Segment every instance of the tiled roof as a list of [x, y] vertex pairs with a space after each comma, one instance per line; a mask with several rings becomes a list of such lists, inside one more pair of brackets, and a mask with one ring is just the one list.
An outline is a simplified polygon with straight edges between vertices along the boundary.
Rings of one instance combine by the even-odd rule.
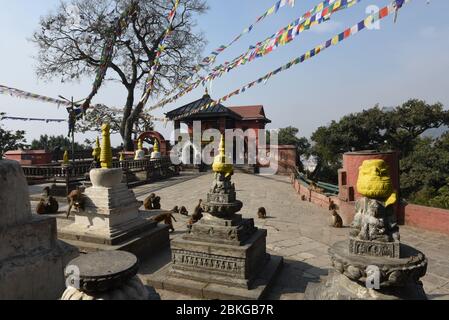
[[252, 106], [240, 106], [228, 107], [228, 110], [229, 109], [240, 115], [243, 119], [266, 119], [263, 106], [261, 105], [256, 105]]
[[235, 119], [241, 119], [241, 116], [232, 111], [221, 104], [216, 105], [212, 107], [200, 111], [189, 117], [187, 114], [200, 108], [203, 106], [208, 104], [213, 101], [210, 96], [206, 94], [202, 98], [172, 111], [166, 114], [167, 118], [172, 119], [179, 116], [183, 116], [184, 119], [194, 117], [201, 117], [214, 116], [218, 114], [225, 115]]

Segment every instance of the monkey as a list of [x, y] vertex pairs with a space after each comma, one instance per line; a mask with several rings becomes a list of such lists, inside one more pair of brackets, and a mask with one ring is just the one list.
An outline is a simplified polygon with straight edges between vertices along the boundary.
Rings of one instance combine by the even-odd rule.
[[152, 206], [154, 210], [160, 210], [161, 208], [161, 198], [158, 196], [156, 196], [153, 201], [153, 202]]
[[267, 217], [266, 209], [263, 207], [262, 207], [258, 209], [258, 214], [257, 212], [259, 219], [266, 219]]
[[192, 216], [188, 224], [188, 228], [191, 229], [193, 225], [194, 224], [200, 221], [203, 217], [203, 211], [202, 204], [203, 200], [201, 199], [200, 198], [199, 203], [196, 207]]
[[332, 224], [331, 226], [335, 228], [343, 228], [343, 221], [341, 217], [337, 212], [336, 210], [332, 210]]
[[167, 225], [169, 226], [169, 230], [172, 232], [176, 231], [175, 230], [173, 224], [173, 219], [176, 223], [177, 221], [173, 215], [173, 212], [165, 212], [167, 213], [163, 213], [152, 218], [152, 219], [158, 223], [163, 222]]
[[338, 210], [338, 207], [333, 200], [329, 199], [329, 211]]
[[176, 213], [180, 213], [179, 207], [177, 206], [175, 206], [171, 211], [171, 212]]
[[153, 202], [156, 197], [157, 196], [153, 193], [152, 193], [145, 199], [144, 204], [144, 206], [146, 210], [153, 210]]
[[182, 206], [179, 213], [182, 215], [187, 216], [189, 216], [189, 213], [187, 209], [185, 208], [187, 207]]
[[308, 198], [304, 195], [302, 195], [301, 198], [302, 201], [306, 201], [307, 199]]
[[59, 208], [59, 204], [57, 200], [51, 195], [51, 190], [49, 187], [45, 187], [47, 188], [44, 188], [44, 196], [47, 200], [46, 206], [46, 210], [48, 214], [55, 214], [58, 212]]
[[41, 199], [36, 208], [36, 213], [40, 215], [46, 214], [46, 209], [45, 200], [43, 199]]
[[68, 196], [67, 199], [69, 203], [69, 207], [67, 213], [67, 218], [69, 218], [71, 213], [72, 208], [74, 207], [78, 210], [80, 209], [84, 210], [85, 202], [85, 197], [83, 193], [78, 186], [77, 189], [72, 191]]

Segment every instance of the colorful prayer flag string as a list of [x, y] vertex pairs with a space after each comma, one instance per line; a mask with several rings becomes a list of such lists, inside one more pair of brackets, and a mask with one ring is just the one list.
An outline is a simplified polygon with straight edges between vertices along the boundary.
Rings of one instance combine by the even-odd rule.
[[332, 14], [344, 9], [349, 8], [360, 2], [362, 0], [325, 0], [317, 5], [290, 24], [273, 35], [255, 45], [250, 47], [248, 51], [234, 59], [233, 61], [225, 63], [217, 67], [207, 76], [201, 78], [174, 96], [168, 99], [162, 101], [149, 109], [150, 111], [161, 107], [167, 104], [175, 101], [196, 88], [201, 84], [204, 85], [209, 82], [238, 67], [246, 64], [256, 59], [264, 56], [270, 53], [279, 46], [283, 46], [293, 41], [301, 33], [316, 25], [329, 20]]
[[219, 99], [194, 110], [194, 111], [186, 113], [174, 118], [173, 120], [178, 120], [184, 117], [192, 115], [221, 103], [236, 95], [243, 93], [256, 85], [266, 81], [273, 76], [281, 72], [289, 69], [293, 66], [304, 62], [309, 59], [314, 57], [325, 50], [336, 45], [363, 30], [364, 29], [368, 28], [377, 21], [381, 20], [394, 13], [396, 15], [399, 8], [403, 7], [403, 5], [408, 3], [412, 0], [394, 0], [391, 4], [380, 9], [353, 26], [347, 29], [323, 43], [308, 51], [303, 55], [292, 60], [288, 63], [279, 68], [252, 82], [251, 82], [239, 89], [234, 91], [227, 95]]
[[[167, 95], [169, 96], [173, 94], [176, 90], [181, 89], [186, 89], [189, 90], [185, 93], [192, 91], [187, 89], [191, 86], [187, 84], [193, 79], [193, 78], [197, 73], [206, 67], [215, 62], [216, 58], [227, 49], [234, 44], [241, 38], [246, 34], [251, 32], [254, 29], [255, 25], [259, 23], [267, 17], [279, 11], [279, 9], [287, 5], [287, 4], [294, 8], [295, 0], [279, 0], [262, 15], [258, 17], [256, 21], [253, 24], [246, 28], [227, 45], [222, 45], [210, 53], [210, 55], [203, 59], [201, 63], [194, 67], [192, 73], [184, 83], [170, 91]], [[168, 100], [162, 100], [149, 110], [154, 110], [170, 102], [163, 103]]]
[[98, 68], [96, 78], [93, 85], [91, 92], [84, 102], [82, 106], [83, 111], [88, 109], [93, 98], [97, 93], [102, 84], [112, 60], [115, 46], [118, 39], [128, 27], [131, 18], [137, 11], [139, 9], [138, 2], [134, 0], [127, 6], [125, 10], [121, 15], [116, 21], [109, 32], [109, 34], [106, 39], [102, 52], [101, 60], [100, 65]]
[[139, 105], [145, 106], [151, 94], [152, 89], [154, 84], [155, 76], [160, 66], [160, 58], [162, 54], [166, 48], [166, 42], [173, 29], [173, 24], [176, 13], [180, 3], [180, 0], [176, 0], [174, 5], [168, 17], [169, 25], [161, 42], [157, 50], [156, 56], [149, 74], [145, 88], [145, 92], [140, 100]]

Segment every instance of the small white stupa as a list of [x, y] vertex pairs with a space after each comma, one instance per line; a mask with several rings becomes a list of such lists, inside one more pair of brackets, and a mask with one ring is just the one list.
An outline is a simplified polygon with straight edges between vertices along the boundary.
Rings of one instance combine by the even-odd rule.
[[156, 139], [154, 144], [153, 151], [151, 154], [151, 159], [160, 159], [161, 157], [160, 149], [159, 148], [159, 144], [157, 140]]

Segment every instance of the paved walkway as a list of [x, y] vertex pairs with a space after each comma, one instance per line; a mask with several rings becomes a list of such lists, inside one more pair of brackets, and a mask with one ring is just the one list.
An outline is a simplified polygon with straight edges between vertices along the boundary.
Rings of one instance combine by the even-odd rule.
[[[307, 202], [302, 202], [297, 195], [286, 177], [265, 177], [243, 174], [237, 174], [232, 178], [236, 185], [238, 197], [245, 204], [242, 212], [245, 217], [255, 218], [257, 227], [268, 229], [267, 249], [274, 255], [282, 255], [285, 259], [285, 264], [281, 273], [277, 278], [269, 299], [302, 299], [308, 283], [322, 281], [327, 276], [330, 263], [327, 253], [329, 246], [338, 241], [347, 239], [348, 229], [336, 229], [329, 227], [330, 216], [329, 212]], [[427, 274], [422, 280], [426, 291], [430, 299], [449, 299], [449, 237], [404, 226], [401, 230], [401, 237], [402, 241], [423, 251], [429, 259], [429, 266]], [[141, 201], [150, 193], [155, 191], [162, 199], [163, 208], [169, 210], [176, 206], [186, 206], [191, 213], [200, 198], [204, 199], [212, 182], [212, 174], [208, 174], [176, 184], [168, 183], [168, 187], [162, 188], [152, 185], [139, 187], [134, 190]], [[185, 232], [186, 218], [177, 214], [176, 233], [171, 237], [179, 237]], [[161, 297], [165, 299], [182, 299], [189, 298], [172, 292], [160, 291]], [[266, 208], [269, 216], [267, 220], [257, 219], [257, 209], [262, 206]], [[144, 267], [143, 273], [152, 272]]]
[[[264, 177], [238, 173], [233, 177], [239, 198], [245, 204], [241, 213], [246, 217], [254, 218], [257, 226], [268, 230], [267, 248], [271, 254], [284, 256], [285, 264], [277, 279], [269, 297], [271, 299], [302, 299], [308, 283], [323, 281], [327, 275], [330, 263], [327, 253], [329, 246], [338, 241], [347, 239], [348, 229], [336, 229], [329, 227], [330, 213], [310, 203], [301, 201], [286, 177]], [[429, 261], [428, 274], [422, 279], [426, 292], [430, 299], [449, 299], [449, 237], [404, 226], [401, 229], [401, 238], [403, 242], [413, 246], [425, 253]], [[200, 199], [205, 199], [213, 180], [212, 174], [201, 174], [183, 173], [181, 176], [135, 188], [134, 191], [139, 200], [144, 200], [150, 193], [154, 192], [161, 196], [163, 209], [169, 210], [176, 206], [186, 206], [191, 214]], [[170, 261], [169, 252], [143, 264], [140, 271], [142, 276], [153, 273]], [[171, 238], [181, 236], [185, 232], [188, 218], [176, 214], [177, 221], [175, 225], [176, 231]], [[161, 299], [187, 299], [191, 298], [171, 292], [160, 291]], [[257, 208], [264, 206], [269, 216], [267, 220], [257, 219]], [[58, 218], [58, 224], [63, 225], [70, 222]], [[33, 187], [31, 194], [40, 192], [39, 188]], [[62, 212], [65, 206], [62, 203]]]

